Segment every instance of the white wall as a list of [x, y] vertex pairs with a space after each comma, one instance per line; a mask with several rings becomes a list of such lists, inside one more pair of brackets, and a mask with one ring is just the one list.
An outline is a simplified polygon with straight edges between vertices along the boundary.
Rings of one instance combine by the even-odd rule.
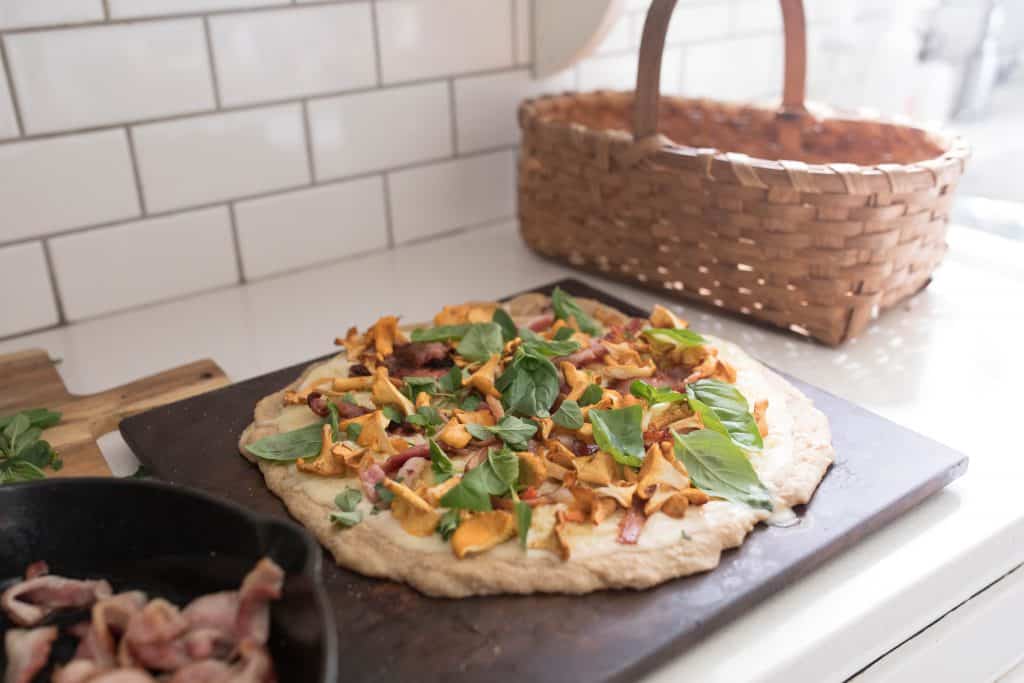
[[[504, 220], [515, 214], [515, 110], [520, 98], [549, 90], [633, 87], [639, 29], [648, 0], [630, 0], [628, 12], [594, 57], [541, 84], [529, 79], [530, 27], [526, 0], [0, 0], [0, 288], [5, 293], [0, 338], [283, 272]], [[683, 0], [672, 29], [666, 67], [671, 91], [727, 98], [775, 96], [782, 78], [780, 25], [776, 0]], [[826, 24], [831, 0], [811, 1], [812, 28]]]

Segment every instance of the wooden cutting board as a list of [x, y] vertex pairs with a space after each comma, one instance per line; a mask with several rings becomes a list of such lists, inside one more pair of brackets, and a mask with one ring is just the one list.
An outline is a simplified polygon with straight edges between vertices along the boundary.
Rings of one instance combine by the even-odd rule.
[[[963, 455], [794, 378], [790, 378], [830, 419], [837, 459], [809, 505], [797, 508], [799, 523], [786, 528], [758, 526], [739, 549], [726, 552], [716, 570], [664, 583], [647, 591], [601, 591], [583, 596], [546, 595], [489, 597], [454, 600], [429, 598], [404, 585], [368, 578], [338, 567], [328, 553], [324, 555], [323, 576], [338, 627], [340, 666], [346, 681], [385, 683], [393, 681], [495, 683], [541, 683], [630, 681], [687, 649], [717, 627], [737, 617], [936, 492], [965, 471], [968, 462]], [[207, 491], [261, 513], [288, 518], [287, 510], [266, 487], [257, 468], [238, 454], [237, 437], [252, 419], [255, 402], [289, 384], [306, 367], [304, 363], [126, 419], [120, 429], [130, 447], [158, 478]], [[538, 289], [547, 292], [556, 284], [575, 296], [592, 297], [635, 316], [647, 313], [576, 280], [564, 280]]]
[[60, 454], [65, 466], [54, 476], [110, 476], [111, 472], [96, 442], [98, 438], [117, 429], [123, 418], [169, 403], [225, 386], [230, 383], [222, 369], [209, 358], [178, 367], [95, 394], [75, 395], [68, 391], [54, 363], [42, 348], [0, 355], [0, 415], [6, 415], [32, 408], [48, 408], [62, 413], [61, 423], [43, 432], [43, 436]]

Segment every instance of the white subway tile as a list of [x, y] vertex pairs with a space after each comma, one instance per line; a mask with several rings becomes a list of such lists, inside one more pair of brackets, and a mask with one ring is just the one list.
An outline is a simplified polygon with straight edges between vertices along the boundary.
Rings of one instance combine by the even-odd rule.
[[382, 176], [372, 177], [238, 203], [235, 212], [244, 272], [247, 278], [258, 278], [380, 248], [387, 246], [387, 228]]
[[382, 0], [376, 4], [383, 81], [389, 83], [471, 71], [485, 70], [510, 65], [513, 59], [510, 0]]
[[774, 2], [763, 2], [759, 0], [737, 0], [732, 8], [733, 18], [732, 29], [733, 33], [742, 34], [760, 32], [775, 32], [781, 35], [782, 27], [782, 17], [779, 4]]
[[36, 133], [72, 129], [212, 109], [214, 101], [202, 23], [198, 18], [166, 21], [16, 34], [5, 38], [10, 65], [26, 131]]
[[4, 62], [1, 54], [0, 57], [0, 139], [15, 137], [19, 134], [12, 100], [6, 76], [4, 74]]
[[193, 13], [214, 10], [236, 9], [280, 5], [287, 5], [290, 0], [107, 0], [109, 5], [111, 17], [116, 19], [125, 18]]
[[102, 0], [3, 0], [0, 4], [0, 29], [12, 29], [47, 25], [70, 24], [104, 19]]
[[53, 239], [49, 245], [66, 315], [71, 321], [175, 297], [237, 282], [237, 270], [227, 206], [97, 229]]
[[0, 242], [139, 215], [139, 207], [126, 136], [123, 130], [109, 131], [0, 145], [0, 206], [3, 214], [0, 220]]
[[533, 79], [527, 69], [505, 73], [458, 78], [455, 82], [458, 148], [461, 153], [516, 143], [520, 137], [516, 110], [523, 99], [546, 93], [562, 92], [573, 89], [574, 83], [574, 74], [572, 70], [566, 70], [552, 77], [540, 81]]
[[532, 60], [532, 0], [514, 0], [515, 4], [516, 39], [515, 54], [517, 64], [529, 64]]
[[142, 125], [132, 129], [147, 209], [152, 212], [190, 206], [304, 184], [310, 180], [307, 166], [301, 109], [298, 104], [188, 118], [183, 120]]
[[458, 159], [451, 161], [389, 174], [389, 193], [395, 242], [400, 243], [513, 215], [515, 210], [515, 153], [510, 150], [485, 155]]
[[[579, 64], [579, 90], [584, 91], [601, 89], [616, 90], [633, 90], [636, 84], [638, 53], [593, 58], [585, 60]], [[678, 92], [683, 58], [682, 48], [666, 48], [663, 55], [661, 75], [661, 91], [667, 94]]]
[[42, 244], [37, 241], [0, 249], [0, 288], [4, 293], [3, 315], [0, 315], [0, 337], [12, 335], [53, 325], [59, 321], [54, 295], [48, 274]]
[[687, 46], [685, 61], [683, 65], [683, 83], [687, 96], [716, 98], [726, 100], [745, 100], [770, 95], [778, 96], [781, 92], [782, 76], [782, 41], [780, 36], [766, 35]]
[[359, 2], [341, 5], [303, 8], [215, 16], [209, 20], [221, 98], [226, 106], [364, 87], [377, 83], [371, 13], [369, 3]]
[[[714, 0], [710, 3], [695, 5], [683, 5], [676, 9], [670, 22], [667, 34], [666, 43], [671, 45], [686, 42], [706, 41], [727, 36], [730, 31], [730, 3]], [[778, 5], [769, 1], [762, 4], [771, 4]]]
[[317, 179], [337, 178], [451, 155], [453, 149], [448, 86], [444, 81], [419, 85], [387, 89], [311, 101], [308, 106]]

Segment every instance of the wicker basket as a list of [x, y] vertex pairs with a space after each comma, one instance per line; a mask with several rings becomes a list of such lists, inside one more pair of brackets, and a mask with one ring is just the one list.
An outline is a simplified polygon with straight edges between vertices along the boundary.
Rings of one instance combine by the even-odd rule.
[[654, 0], [646, 19], [640, 52], [636, 92], [569, 93], [524, 101], [518, 112], [523, 135], [519, 165], [519, 214], [524, 240], [540, 253], [586, 269], [708, 303], [836, 345], [861, 332], [881, 309], [890, 308], [925, 287], [944, 254], [948, 210], [968, 153], [966, 143], [915, 127], [866, 119], [815, 118], [804, 106], [806, 48], [803, 8], [800, 0], [781, 0], [786, 40], [784, 97], [779, 111], [706, 100], [659, 97], [659, 79], [666, 31], [676, 0]]

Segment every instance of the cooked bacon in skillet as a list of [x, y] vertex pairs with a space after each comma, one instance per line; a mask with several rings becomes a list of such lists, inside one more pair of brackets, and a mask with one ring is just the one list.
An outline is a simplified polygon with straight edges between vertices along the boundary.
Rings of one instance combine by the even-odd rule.
[[63, 608], [79, 608], [91, 606], [97, 600], [111, 595], [111, 587], [107, 581], [74, 580], [58, 576], [36, 573], [39, 569], [37, 565], [30, 565], [37, 568], [33, 570], [34, 578], [29, 578], [10, 587], [0, 597], [0, 605], [8, 617], [18, 626], [33, 626], [40, 623], [55, 610]]
[[34, 676], [46, 666], [49, 658], [51, 648], [58, 635], [57, 627], [49, 626], [29, 630], [21, 629], [9, 629], [5, 635], [5, 644], [7, 663], [7, 669], [4, 679], [5, 683], [30, 683]]
[[[270, 602], [281, 597], [285, 573], [272, 559], [264, 558], [245, 576], [239, 591], [227, 591], [199, 597], [182, 610], [162, 598], [149, 600], [144, 593], [136, 591], [111, 595], [109, 583], [81, 581], [45, 574], [46, 566], [36, 562], [26, 573], [29, 577], [4, 593], [4, 606], [14, 604], [14, 614], [24, 617], [24, 606], [41, 609], [29, 600], [47, 599], [44, 618], [57, 609], [91, 607], [91, 620], [67, 628], [68, 633], [80, 639], [72, 660], [57, 667], [51, 679], [56, 683], [154, 683], [158, 680], [173, 683], [274, 683], [275, 677], [272, 662], [266, 648], [270, 630]], [[30, 629], [10, 629], [5, 636], [8, 666], [3, 683], [29, 683], [48, 663], [52, 644], [59, 634], [56, 625]], [[84, 588], [68, 589], [73, 584], [89, 584], [92, 603], [83, 600]]]

